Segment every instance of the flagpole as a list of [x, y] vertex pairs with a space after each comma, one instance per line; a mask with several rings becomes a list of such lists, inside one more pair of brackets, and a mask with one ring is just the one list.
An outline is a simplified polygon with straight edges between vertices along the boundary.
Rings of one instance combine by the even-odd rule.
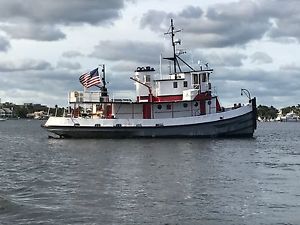
[[102, 96], [107, 96], [106, 80], [105, 65], [105, 64], [102, 64], [102, 77], [103, 75], [102, 80], [103, 85], [102, 88]]
[[105, 68], [105, 64], [103, 64], [102, 67], [102, 76], [103, 74], [102, 80], [103, 84], [103, 88], [106, 88], [106, 79]]

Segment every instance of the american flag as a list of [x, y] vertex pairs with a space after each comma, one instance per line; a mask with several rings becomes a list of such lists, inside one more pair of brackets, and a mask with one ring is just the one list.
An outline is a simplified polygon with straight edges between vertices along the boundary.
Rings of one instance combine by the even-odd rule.
[[79, 78], [80, 83], [85, 87], [87, 88], [91, 87], [95, 85], [101, 84], [101, 82], [100, 77], [98, 72], [98, 68], [95, 69], [87, 73], [82, 74]]

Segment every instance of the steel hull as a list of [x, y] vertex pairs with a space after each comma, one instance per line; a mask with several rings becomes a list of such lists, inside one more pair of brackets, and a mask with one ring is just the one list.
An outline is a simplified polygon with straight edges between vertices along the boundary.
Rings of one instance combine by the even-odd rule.
[[257, 126], [257, 115], [256, 100], [255, 98], [251, 100], [251, 110], [246, 113], [237, 115], [227, 119], [220, 118], [219, 120], [210, 122], [210, 121], [188, 124], [160, 126], [93, 126], [76, 126], [75, 124], [66, 126], [51, 124], [44, 126], [48, 131], [64, 138], [136, 138], [140, 137], [145, 138], [153, 138], [157, 137], [161, 138], [176, 137], [252, 137]]
[[159, 137], [163, 138], [172, 137], [252, 137], [256, 126], [256, 116], [254, 112], [250, 112], [250, 113], [234, 118], [211, 122], [188, 125], [173, 126], [151, 127], [105, 127], [63, 126], [50, 126], [46, 128], [51, 132], [61, 137], [68, 138], [135, 138], [139, 137], [148, 138]]

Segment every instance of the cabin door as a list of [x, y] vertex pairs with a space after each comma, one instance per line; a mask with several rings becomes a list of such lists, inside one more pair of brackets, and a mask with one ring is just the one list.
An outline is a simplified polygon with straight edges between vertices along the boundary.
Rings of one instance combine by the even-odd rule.
[[203, 101], [200, 101], [200, 109], [201, 115], [202, 115], [206, 114], [206, 110], [205, 101], [201, 100]]
[[151, 119], [151, 104], [147, 103], [143, 104], [143, 119]]

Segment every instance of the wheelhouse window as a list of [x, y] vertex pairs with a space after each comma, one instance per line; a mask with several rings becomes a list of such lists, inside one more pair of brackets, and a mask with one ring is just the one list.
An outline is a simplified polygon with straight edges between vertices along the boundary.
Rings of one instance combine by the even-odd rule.
[[202, 75], [202, 82], [206, 82], [206, 73], [205, 73], [203, 74]]
[[199, 84], [199, 77], [198, 76], [200, 75], [196, 74], [193, 74], [193, 83], [195, 84]]
[[150, 75], [146, 75], [145, 78], [145, 82], [148, 83], [150, 82]]
[[184, 87], [188, 87], [188, 82], [186, 81], [184, 81], [183, 84]]
[[178, 88], [178, 83], [177, 82], [173, 82], [173, 88]]

